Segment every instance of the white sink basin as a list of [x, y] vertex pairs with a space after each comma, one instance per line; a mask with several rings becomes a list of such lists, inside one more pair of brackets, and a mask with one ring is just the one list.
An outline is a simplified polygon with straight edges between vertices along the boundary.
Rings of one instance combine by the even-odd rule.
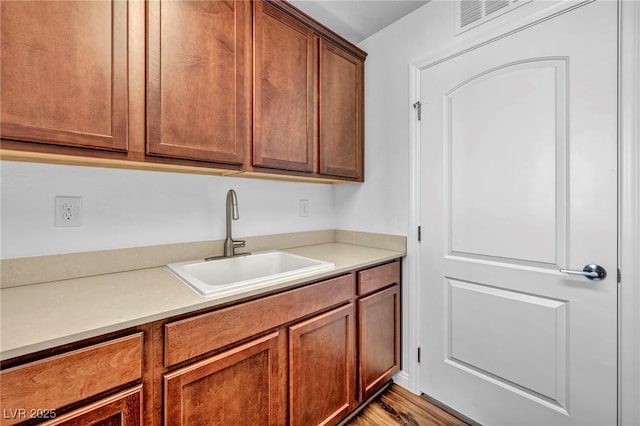
[[166, 265], [169, 269], [200, 294], [204, 296], [222, 295], [231, 294], [266, 286], [284, 279], [291, 279], [334, 268], [334, 263], [326, 262], [278, 251], [268, 251], [249, 255], [205, 261], [201, 260], [173, 263]]

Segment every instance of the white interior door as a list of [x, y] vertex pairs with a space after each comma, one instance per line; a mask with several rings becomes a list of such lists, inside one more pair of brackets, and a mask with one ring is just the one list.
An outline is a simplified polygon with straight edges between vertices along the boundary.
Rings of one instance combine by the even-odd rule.
[[[616, 425], [617, 414], [617, 2], [606, 1], [587, 4], [423, 69], [420, 75], [422, 109], [421, 144], [420, 220], [423, 231], [421, 254], [421, 391], [485, 425]], [[588, 264], [602, 265], [608, 277], [599, 281], [559, 272], [560, 268], [580, 271]]]

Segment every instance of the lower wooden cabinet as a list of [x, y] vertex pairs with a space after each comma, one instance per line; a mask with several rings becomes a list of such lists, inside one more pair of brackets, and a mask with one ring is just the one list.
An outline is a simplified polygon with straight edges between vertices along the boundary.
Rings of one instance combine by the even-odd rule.
[[[164, 425], [277, 425], [286, 424], [308, 426], [319, 424], [334, 425], [356, 406], [356, 345], [355, 286], [354, 274], [346, 274], [331, 279], [166, 324], [165, 329], [164, 417]], [[209, 351], [214, 355], [201, 360]]]
[[165, 425], [204, 425], [279, 425], [279, 399], [280, 385], [279, 378], [278, 333], [273, 333], [166, 375], [164, 379], [164, 396]]
[[48, 357], [43, 359], [3, 370], [0, 374], [0, 405], [3, 411], [0, 424], [5, 425], [20, 423], [27, 420], [31, 423], [57, 418], [61, 411], [110, 392], [114, 392], [140, 381], [142, 374], [143, 333], [136, 333], [131, 335]]
[[290, 424], [296, 426], [319, 425], [333, 425], [347, 415], [355, 406], [355, 335], [356, 331], [354, 305], [350, 304], [290, 327], [289, 347], [290, 357], [289, 361], [290, 381]]
[[359, 325], [360, 325], [358, 346], [359, 352], [359, 391], [360, 399], [365, 400], [398, 372], [400, 363], [400, 298], [399, 284], [391, 287], [362, 298], [358, 300]]
[[120, 393], [111, 397], [106, 398], [43, 424], [47, 426], [59, 425], [70, 426], [137, 426], [142, 424], [142, 386], [138, 386], [134, 388]]
[[[48, 351], [47, 357], [33, 361], [3, 360], [4, 367], [0, 372], [0, 405], [3, 411], [0, 426], [26, 422], [53, 425], [207, 425], [289, 425], [308, 426], [337, 424], [396, 373], [399, 367], [400, 264], [398, 260], [249, 300], [141, 325], [121, 337], [115, 334], [78, 343]], [[40, 408], [50, 411], [36, 419], [23, 418]]]
[[400, 367], [400, 298], [401, 264], [400, 259], [364, 270], [358, 272], [357, 288], [358, 300], [358, 350], [359, 358], [358, 367], [359, 389], [359, 401], [363, 401], [373, 394], [398, 372]]

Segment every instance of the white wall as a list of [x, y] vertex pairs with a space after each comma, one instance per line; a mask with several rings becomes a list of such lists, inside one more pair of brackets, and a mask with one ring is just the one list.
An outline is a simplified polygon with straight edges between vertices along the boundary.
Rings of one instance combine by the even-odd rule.
[[[241, 218], [233, 223], [233, 236], [237, 237], [327, 229], [334, 229], [336, 225], [332, 185], [299, 183], [212, 176], [30, 163], [2, 161], [1, 166], [1, 258], [9, 258], [194, 241], [225, 238], [225, 203], [227, 190], [233, 188], [237, 192]], [[81, 196], [83, 200], [83, 222], [81, 227], [54, 227], [54, 196]], [[308, 199], [310, 204], [310, 217], [299, 217], [299, 199]]]
[[[432, 0], [417, 10], [361, 42], [359, 46], [368, 53], [365, 68], [365, 184], [361, 186], [339, 186], [334, 189], [338, 228], [342, 229], [407, 235], [410, 239], [415, 237], [415, 230], [409, 230], [410, 206], [410, 127], [415, 113], [411, 105], [415, 100], [410, 97], [409, 70], [412, 63], [454, 44], [454, 15], [453, 2]], [[394, 379], [402, 385], [414, 391], [419, 391], [416, 386], [418, 374], [414, 344], [416, 313], [411, 311], [412, 289], [411, 277], [409, 273], [415, 254], [411, 249], [414, 242], [409, 239], [409, 253], [403, 265], [402, 320], [403, 325], [402, 372]]]
[[365, 63], [365, 184], [361, 186], [339, 186], [335, 188], [338, 228], [343, 229], [409, 235], [409, 139], [410, 117], [413, 113], [409, 91], [409, 64], [453, 42], [453, 2], [433, 1], [368, 38], [358, 45], [369, 54]]
[[522, 19], [532, 13], [554, 4], [555, 0], [533, 2], [495, 19], [486, 24], [456, 36], [454, 2], [449, 0], [432, 0], [420, 8], [361, 42], [358, 46], [368, 53], [365, 65], [365, 184], [360, 186], [347, 185], [335, 187], [338, 228], [343, 229], [409, 235], [414, 235], [414, 230], [409, 230], [409, 159], [410, 125], [414, 112], [411, 104], [416, 101], [409, 94], [409, 64], [438, 55], [458, 45], [464, 45], [493, 31], [507, 23]]
[[[362, 42], [359, 46], [369, 53], [365, 66], [365, 184], [322, 185], [167, 173], [6, 162], [2, 162], [2, 198], [1, 257], [5, 258], [220, 238], [224, 235], [224, 194], [228, 188], [236, 188], [240, 199], [241, 219], [234, 223], [235, 235], [240, 236], [332, 228], [409, 235], [409, 139], [410, 107], [408, 67], [410, 63], [449, 46], [454, 42], [452, 2], [435, 0]], [[84, 198], [84, 225], [80, 228], [53, 228], [53, 198], [57, 195], [78, 195]], [[298, 200], [307, 197], [311, 204], [311, 217], [298, 217]], [[467, 33], [458, 39], [471, 37]]]
[[[366, 40], [360, 46], [369, 52], [365, 70], [366, 182], [362, 184], [324, 185], [196, 175], [13, 162], [1, 161], [1, 258], [9, 258], [224, 238], [224, 202], [227, 189], [234, 188], [238, 192], [241, 219], [233, 223], [236, 237], [334, 228], [407, 235], [409, 199], [409, 130], [408, 63], [451, 41], [453, 10], [448, 2], [434, 1]], [[54, 196], [83, 196], [83, 226], [78, 228], [57, 228], [53, 226]], [[310, 218], [299, 218], [299, 201], [302, 197], [310, 200]]]

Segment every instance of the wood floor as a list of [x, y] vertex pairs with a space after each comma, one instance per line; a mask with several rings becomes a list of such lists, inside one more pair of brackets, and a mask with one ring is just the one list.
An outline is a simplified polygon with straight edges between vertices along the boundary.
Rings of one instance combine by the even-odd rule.
[[393, 383], [393, 385], [372, 401], [355, 417], [343, 426], [393, 426], [397, 425], [408, 426], [468, 426], [468, 424], [438, 407], [422, 397], [416, 395]]

